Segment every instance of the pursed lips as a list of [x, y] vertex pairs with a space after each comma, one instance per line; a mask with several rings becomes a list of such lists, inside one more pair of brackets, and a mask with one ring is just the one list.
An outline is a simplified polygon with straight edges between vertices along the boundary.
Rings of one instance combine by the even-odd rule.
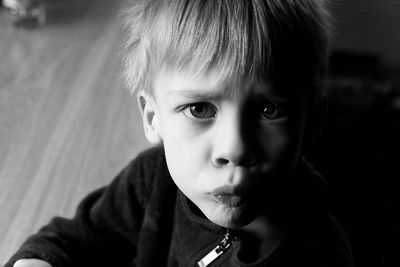
[[237, 207], [244, 203], [246, 200], [247, 191], [244, 187], [224, 185], [224, 186], [219, 187], [212, 191], [210, 194], [215, 201], [219, 203], [223, 204], [229, 207]]

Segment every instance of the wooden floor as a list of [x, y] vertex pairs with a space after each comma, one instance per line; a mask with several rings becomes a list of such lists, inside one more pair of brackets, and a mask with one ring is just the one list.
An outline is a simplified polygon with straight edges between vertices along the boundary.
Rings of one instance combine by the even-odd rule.
[[72, 216], [79, 201], [89, 192], [108, 183], [123, 166], [140, 151], [148, 146], [144, 139], [136, 105], [136, 99], [125, 90], [121, 75], [121, 43], [123, 38], [116, 1], [108, 0], [96, 0], [96, 4], [78, 14], [65, 12], [43, 27], [31, 30], [27, 30], [13, 27], [4, 11], [0, 9], [0, 266], [4, 263], [28, 235], [34, 233], [54, 215]]

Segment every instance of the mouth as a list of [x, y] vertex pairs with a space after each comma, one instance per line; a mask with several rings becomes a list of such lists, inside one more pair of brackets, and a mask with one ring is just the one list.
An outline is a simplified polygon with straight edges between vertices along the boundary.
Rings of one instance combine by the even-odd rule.
[[224, 205], [228, 207], [238, 207], [245, 203], [245, 198], [244, 196], [236, 195], [219, 195], [217, 196], [213, 196], [213, 197], [215, 201]]
[[229, 207], [237, 207], [245, 203], [247, 198], [246, 195], [246, 190], [245, 189], [240, 187], [226, 186], [222, 186], [212, 191], [210, 194], [215, 201]]

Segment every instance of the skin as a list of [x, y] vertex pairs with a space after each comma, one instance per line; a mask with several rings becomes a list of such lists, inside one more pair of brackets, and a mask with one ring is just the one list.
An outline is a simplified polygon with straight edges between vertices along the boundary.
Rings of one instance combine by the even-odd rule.
[[[275, 189], [276, 180], [289, 176], [295, 170], [301, 151], [306, 115], [304, 100], [293, 101], [279, 94], [279, 89], [270, 84], [252, 77], [244, 78], [242, 84], [234, 84], [229, 80], [221, 81], [218, 77], [218, 70], [213, 69], [206, 73], [194, 74], [182, 72], [158, 72], [153, 85], [154, 90], [151, 95], [143, 91], [138, 93], [138, 101], [142, 116], [145, 136], [151, 144], [163, 144], [167, 163], [171, 176], [178, 187], [202, 212], [210, 221], [220, 226], [248, 233], [260, 246], [254, 258], [271, 253], [281, 242], [285, 234], [285, 227], [270, 218], [267, 208], [271, 203], [269, 196]], [[16, 262], [15, 267], [48, 267], [50, 264], [37, 260], [24, 260]]]
[[[204, 214], [208, 219], [220, 226], [230, 228], [240, 228], [248, 224], [258, 217], [262, 211], [259, 204], [263, 199], [259, 190], [268, 184], [269, 180], [288, 174], [296, 168], [301, 149], [305, 120], [305, 109], [300, 102], [294, 112], [289, 106], [294, 104], [278, 94], [273, 86], [252, 78], [247, 78], [239, 85], [234, 85], [227, 81], [218, 81], [218, 71], [210, 71], [205, 74], [200, 74], [160, 72], [155, 80], [154, 87], [154, 98], [142, 93], [139, 97], [141, 102], [146, 135], [151, 143], [163, 142], [169, 170], [174, 181], [179, 188]], [[243, 189], [245, 195], [256, 195], [241, 205], [233, 207], [215, 199], [211, 192], [223, 186]]]
[[[153, 87], [153, 94], [139, 93], [139, 105], [142, 111], [144, 127], [147, 138], [153, 144], [162, 143], [164, 147], [168, 168], [174, 181], [180, 190], [197, 206], [210, 221], [218, 225], [244, 233], [259, 245], [259, 249], [253, 255], [253, 260], [270, 253], [279, 246], [285, 235], [286, 230], [283, 224], [272, 218], [269, 208], [280, 201], [274, 197], [279, 190], [275, 185], [291, 176], [295, 169], [300, 156], [306, 118], [305, 99], [287, 97], [288, 90], [283, 90], [252, 77], [244, 78], [242, 84], [233, 84], [232, 79], [221, 81], [218, 77], [218, 70], [213, 69], [206, 73], [196, 74], [177, 72], [158, 72]], [[221, 193], [220, 187], [227, 188], [228, 195]], [[279, 197], [285, 198], [283, 190]], [[284, 91], [286, 96], [278, 92]]]
[[218, 78], [218, 70], [214, 69], [206, 73], [196, 74], [181, 72], [159, 72], [154, 82], [152, 96], [143, 92], [139, 93], [139, 105], [141, 109], [146, 136], [152, 144], [163, 143], [167, 163], [171, 176], [178, 187], [202, 212], [210, 221], [220, 226], [244, 232], [253, 236], [253, 240], [257, 240], [259, 244], [259, 252], [255, 257], [268, 254], [278, 246], [285, 234], [285, 227], [271, 218], [268, 207], [273, 205], [270, 197], [274, 192], [277, 181], [291, 176], [297, 165], [301, 151], [306, 115], [305, 100], [301, 99], [294, 100], [279, 94], [279, 88], [252, 77], [245, 77], [240, 84], [235, 84], [229, 79], [222, 81]]

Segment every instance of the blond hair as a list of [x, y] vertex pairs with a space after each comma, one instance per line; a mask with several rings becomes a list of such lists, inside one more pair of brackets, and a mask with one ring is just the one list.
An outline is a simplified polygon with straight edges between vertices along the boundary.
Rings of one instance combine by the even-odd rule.
[[[278, 81], [288, 79], [297, 79], [312, 89], [317, 89], [325, 68], [329, 36], [329, 15], [326, 8], [326, 2], [322, 0], [137, 0], [133, 5], [125, 10], [125, 27], [127, 34], [125, 57], [125, 77], [130, 91], [144, 90], [151, 91], [154, 74], [161, 69], [194, 70], [206, 70], [216, 66], [221, 70], [221, 79], [228, 77], [238, 80], [249, 75], [255, 75], [263, 79]], [[307, 89], [309, 94], [314, 95], [316, 91]]]

